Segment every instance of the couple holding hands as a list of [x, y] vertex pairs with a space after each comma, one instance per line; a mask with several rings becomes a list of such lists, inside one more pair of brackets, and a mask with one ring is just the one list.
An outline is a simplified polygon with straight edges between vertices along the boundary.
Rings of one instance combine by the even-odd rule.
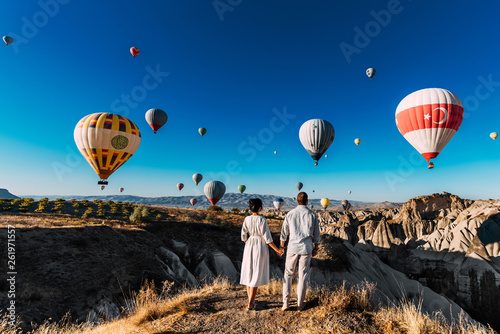
[[262, 209], [262, 201], [257, 198], [249, 200], [249, 207], [253, 214], [245, 218], [242, 228], [241, 237], [245, 244], [241, 270], [240, 284], [247, 286], [248, 302], [248, 310], [255, 310], [255, 298], [258, 287], [269, 283], [269, 254], [268, 245], [281, 257], [285, 252], [285, 241], [289, 238], [285, 265], [283, 289], [283, 303], [282, 310], [289, 310], [293, 275], [298, 263], [298, 272], [299, 280], [297, 290], [297, 310], [302, 311], [305, 306], [305, 298], [310, 267], [311, 258], [317, 254], [317, 249], [320, 241], [319, 222], [316, 214], [307, 207], [308, 197], [305, 192], [300, 192], [297, 196], [298, 206], [287, 214], [283, 223], [281, 231], [279, 249], [274, 243], [266, 219], [258, 214]]

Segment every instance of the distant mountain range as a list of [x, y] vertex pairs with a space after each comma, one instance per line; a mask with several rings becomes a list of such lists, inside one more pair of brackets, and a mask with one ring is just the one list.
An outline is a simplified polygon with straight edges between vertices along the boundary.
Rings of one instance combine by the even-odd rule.
[[0, 198], [13, 199], [15, 199], [20, 198], [10, 193], [7, 189], [1, 188], [0, 189]]
[[[59, 198], [67, 200], [73, 199], [80, 200], [89, 200], [118, 201], [142, 204], [170, 207], [187, 208], [192, 207], [190, 203], [190, 198], [197, 198], [197, 204], [193, 207], [200, 208], [206, 208], [211, 205], [205, 196], [177, 196], [155, 197], [144, 197], [129, 195], [113, 195], [91, 196], [82, 196], [78, 195], [68, 196], [57, 196], [52, 195], [48, 196], [22, 196], [25, 197], [31, 197], [37, 200], [46, 197], [52, 200]], [[236, 207], [240, 209], [244, 209], [248, 207], [248, 200], [252, 198], [260, 198], [263, 202], [265, 208], [274, 207], [273, 203], [274, 199], [281, 196], [271, 195], [228, 193], [216, 204], [225, 209], [230, 209]], [[402, 205], [402, 203], [385, 202], [375, 203], [356, 201], [350, 201], [353, 209], [395, 208]], [[283, 210], [294, 208], [298, 204], [294, 198], [286, 197], [281, 197], [284, 201]], [[328, 209], [333, 210], [341, 208], [341, 200], [334, 200], [330, 199], [330, 205]], [[308, 203], [316, 209], [321, 209], [320, 199], [310, 199]]]

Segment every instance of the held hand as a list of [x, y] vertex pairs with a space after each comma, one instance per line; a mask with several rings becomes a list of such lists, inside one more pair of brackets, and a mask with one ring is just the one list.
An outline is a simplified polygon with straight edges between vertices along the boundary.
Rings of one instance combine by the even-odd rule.
[[312, 253], [312, 257], [315, 257], [316, 256], [318, 252], [317, 249], [313, 249]]

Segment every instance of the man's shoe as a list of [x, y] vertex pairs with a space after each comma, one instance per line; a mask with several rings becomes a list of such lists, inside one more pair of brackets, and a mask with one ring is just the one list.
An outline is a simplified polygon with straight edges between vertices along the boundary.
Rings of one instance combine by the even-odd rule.
[[305, 306], [305, 303], [304, 303], [301, 305], [297, 306], [297, 311], [301, 311], [304, 310]]
[[287, 303], [283, 303], [282, 310], [283, 311], [289, 310], [289, 304]]

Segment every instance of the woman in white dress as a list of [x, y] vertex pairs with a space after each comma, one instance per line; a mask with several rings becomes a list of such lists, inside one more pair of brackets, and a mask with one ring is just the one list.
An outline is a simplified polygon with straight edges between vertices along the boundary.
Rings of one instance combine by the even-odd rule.
[[257, 198], [249, 200], [249, 207], [253, 214], [246, 217], [243, 223], [241, 234], [241, 238], [245, 243], [243, 258], [242, 262], [240, 284], [247, 286], [248, 302], [248, 310], [255, 309], [255, 298], [258, 287], [268, 284], [269, 280], [269, 252], [267, 246], [268, 245], [276, 251], [279, 256], [283, 256], [283, 252], [274, 243], [266, 219], [258, 214], [262, 209], [262, 201]]

